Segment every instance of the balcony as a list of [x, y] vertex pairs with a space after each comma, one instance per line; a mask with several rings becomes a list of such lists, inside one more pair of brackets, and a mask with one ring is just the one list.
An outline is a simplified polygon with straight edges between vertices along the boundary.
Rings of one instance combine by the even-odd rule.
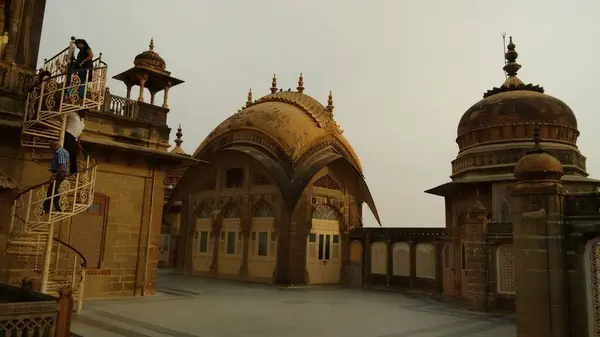
[[25, 279], [21, 283], [21, 287], [17, 287], [4, 284], [0, 284], [0, 336], [11, 336], [65, 337], [70, 336], [71, 311], [73, 307], [73, 302], [69, 288], [64, 288], [59, 291], [59, 297], [55, 297], [39, 293], [32, 290], [33, 286], [31, 280]]

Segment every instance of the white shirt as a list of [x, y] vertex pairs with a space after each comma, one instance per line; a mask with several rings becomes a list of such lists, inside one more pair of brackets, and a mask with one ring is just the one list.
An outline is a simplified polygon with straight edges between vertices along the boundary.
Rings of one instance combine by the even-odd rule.
[[85, 127], [85, 124], [83, 119], [79, 116], [77, 112], [70, 112], [68, 113], [67, 114], [67, 120], [66, 131], [77, 139], [79, 138]]

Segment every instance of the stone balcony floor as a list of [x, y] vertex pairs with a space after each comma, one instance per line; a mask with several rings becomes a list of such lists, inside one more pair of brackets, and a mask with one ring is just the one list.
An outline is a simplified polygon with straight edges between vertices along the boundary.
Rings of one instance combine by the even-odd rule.
[[173, 337], [323, 337], [498, 337], [516, 336], [515, 320], [509, 317], [491, 316], [472, 312], [425, 297], [389, 292], [331, 287], [286, 288], [263, 285], [258, 285], [172, 274], [160, 273], [158, 281], [158, 291], [155, 296], [131, 299], [85, 301], [83, 313], [74, 316], [72, 330], [75, 334], [85, 337], [156, 337], [160, 336]]

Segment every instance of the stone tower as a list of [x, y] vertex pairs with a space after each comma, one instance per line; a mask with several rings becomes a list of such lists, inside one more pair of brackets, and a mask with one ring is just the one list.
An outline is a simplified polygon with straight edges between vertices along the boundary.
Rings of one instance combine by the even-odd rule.
[[515, 170], [515, 176], [518, 182], [512, 195], [515, 199], [514, 224], [514, 238], [516, 285], [516, 309], [518, 318], [517, 329], [518, 337], [558, 337], [567, 336], [568, 328], [568, 308], [565, 298], [567, 283], [564, 271], [565, 266], [563, 225], [564, 213], [563, 208], [565, 192], [561, 180], [563, 168], [559, 160], [543, 150], [540, 145], [539, 131], [537, 127], [534, 135], [535, 149], [518, 161]]

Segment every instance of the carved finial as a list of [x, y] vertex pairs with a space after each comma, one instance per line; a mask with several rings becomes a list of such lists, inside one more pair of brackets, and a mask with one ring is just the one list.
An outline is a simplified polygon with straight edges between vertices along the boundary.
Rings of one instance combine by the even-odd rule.
[[326, 109], [330, 112], [332, 112], [334, 108], [333, 103], [333, 98], [331, 90], [328, 97], [328, 106], [327, 104]]
[[512, 40], [512, 35], [509, 39], [509, 42], [505, 56], [507, 62], [503, 68], [506, 72], [509, 77], [513, 77], [517, 75], [518, 70], [521, 68], [521, 64], [516, 63], [516, 60], [519, 54], [515, 50], [515, 45]]
[[533, 140], [534, 142], [534, 149], [537, 150], [541, 150], [541, 144], [540, 127], [540, 123], [536, 122], [534, 128]]
[[277, 92], [277, 83], [276, 74], [274, 74], [272, 80], [272, 85], [270, 89], [272, 94]]
[[152, 36], [149, 46], [149, 51], [154, 51], [154, 43], [153, 38]]
[[183, 137], [181, 125], [180, 123], [179, 126], [177, 130], [176, 137], [175, 142], [177, 147], [181, 147], [182, 142], [183, 144], [182, 135]]
[[246, 107], [249, 107], [252, 103], [253, 102], [252, 97], [252, 91], [250, 88], [248, 94], [247, 98]]
[[297, 91], [302, 94], [305, 88], [304, 87], [303, 75], [301, 72], [298, 80], [298, 84]]

